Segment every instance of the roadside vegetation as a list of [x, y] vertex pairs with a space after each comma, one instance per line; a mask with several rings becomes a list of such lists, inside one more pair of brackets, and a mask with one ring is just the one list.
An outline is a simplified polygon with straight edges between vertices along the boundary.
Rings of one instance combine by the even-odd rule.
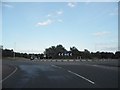
[[93, 52], [88, 51], [90, 50], [84, 49], [84, 51], [80, 51], [75, 47], [73, 46], [72, 48], [71, 46], [69, 51], [65, 49], [62, 45], [58, 45], [56, 46], [52, 46], [48, 48], [46, 48], [44, 52], [39, 54], [30, 54], [26, 53], [14, 52], [13, 49], [9, 50], [10, 49], [2, 49], [2, 57], [17, 57], [30, 58], [32, 57], [40, 59], [120, 59], [120, 51], [116, 51], [115, 53], [111, 52], [99, 52], [101, 51]]

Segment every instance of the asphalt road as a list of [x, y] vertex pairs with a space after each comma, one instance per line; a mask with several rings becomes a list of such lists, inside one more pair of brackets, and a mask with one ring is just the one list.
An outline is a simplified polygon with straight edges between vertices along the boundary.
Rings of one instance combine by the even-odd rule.
[[104, 65], [92, 64], [88, 62], [87, 63], [79, 62], [52, 62], [46, 61], [48, 62], [35, 61], [19, 60], [13, 61], [9, 60], [5, 60], [4, 62], [3, 60], [3, 64], [10, 65], [14, 66], [16, 68], [11, 75], [5, 79], [5, 78], [6, 77], [2, 78], [6, 80], [3, 81], [2, 84], [2, 88], [118, 88], [118, 67], [106, 66]]

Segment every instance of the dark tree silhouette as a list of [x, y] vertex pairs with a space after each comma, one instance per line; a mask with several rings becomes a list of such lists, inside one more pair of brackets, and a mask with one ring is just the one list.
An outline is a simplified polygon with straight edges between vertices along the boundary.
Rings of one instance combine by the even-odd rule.
[[59, 45], [55, 46], [57, 47], [53, 46], [49, 48], [45, 49], [44, 54], [45, 54], [47, 58], [52, 58], [53, 59], [57, 58], [61, 58], [62, 54], [64, 54], [67, 50], [61, 45]]
[[115, 52], [115, 57], [116, 59], [120, 59], [120, 51], [116, 51], [118, 52]]
[[4, 49], [6, 50], [2, 50], [2, 56], [5, 57], [13, 57], [14, 56], [14, 52], [13, 49], [9, 50], [10, 49]]
[[43, 58], [48, 59], [120, 59], [120, 51], [116, 51], [115, 54], [112, 52], [98, 52], [100, 51], [94, 52], [90, 52], [89, 50], [85, 49], [83, 50], [85, 51], [79, 51], [75, 46], [71, 47], [70, 46], [70, 50], [68, 52], [61, 44], [56, 46], [52, 46], [50, 47], [45, 49], [44, 53], [38, 54], [31, 54], [16, 52], [13, 51], [13, 49], [9, 50], [10, 49], [2, 49], [2, 56], [5, 57], [14, 57], [14, 53], [15, 55], [15, 57], [20, 57], [29, 58], [30, 60], [31, 56], [35, 56], [33, 57], [40, 59], [45, 59]]
[[80, 51], [74, 46], [69, 48], [71, 49], [70, 50], [72, 54], [72, 58], [77, 59], [80, 57]]

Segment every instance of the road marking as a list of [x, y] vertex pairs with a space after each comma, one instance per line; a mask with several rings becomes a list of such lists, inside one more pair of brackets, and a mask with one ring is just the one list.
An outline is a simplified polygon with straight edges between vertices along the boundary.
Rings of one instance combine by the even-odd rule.
[[51, 66], [59, 68], [63, 68], [55, 65], [51, 65]]
[[[77, 76], [93, 84], [94, 84], [96, 83], [92, 81], [76, 73], [69, 70], [67, 70], [68, 72]], [[57, 66], [55, 65], [51, 65], [51, 66], [59, 68], [62, 68], [62, 67]], [[65, 68], [63, 68], [63, 69], [64, 69]]]
[[68, 72], [77, 76], [93, 84], [94, 84], [96, 83], [80, 75], [69, 70], [67, 70]]
[[15, 67], [15, 70], [10, 74], [2, 80], [0, 82], [1, 83], [7, 79], [11, 76], [18, 70], [17, 67], [13, 66]]

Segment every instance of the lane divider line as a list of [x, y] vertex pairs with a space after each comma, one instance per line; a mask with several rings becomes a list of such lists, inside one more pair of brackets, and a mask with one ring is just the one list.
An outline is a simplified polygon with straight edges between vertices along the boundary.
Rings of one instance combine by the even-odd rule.
[[0, 82], [1, 83], [7, 79], [15, 73], [18, 69], [18, 68], [14, 66], [15, 68], [15, 70], [10, 74], [2, 80]]
[[[87, 81], [92, 84], [94, 84], [96, 83], [92, 81], [87, 78], [84, 77], [76, 73], [69, 70], [67, 70], [68, 72], [81, 78]], [[50, 65], [57, 68], [61, 68], [64, 69], [64, 68], [54, 65]], [[65, 70], [66, 70], [66, 69], [65, 68]]]
[[59, 68], [63, 68], [55, 65], [51, 65], [51, 66]]
[[94, 84], [96, 83], [80, 75], [69, 70], [68, 71], [68, 72], [77, 76], [93, 84]]

